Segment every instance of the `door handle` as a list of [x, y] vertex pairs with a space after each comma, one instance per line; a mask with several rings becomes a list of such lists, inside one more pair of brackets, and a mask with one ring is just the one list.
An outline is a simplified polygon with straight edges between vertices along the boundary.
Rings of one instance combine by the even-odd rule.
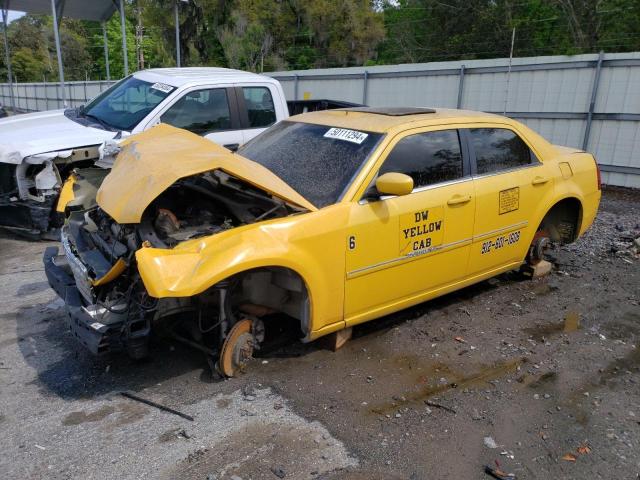
[[531, 183], [533, 184], [531, 185], [541, 185], [546, 183], [550, 180], [548, 178], [540, 176], [535, 176], [537, 177], [534, 177]]
[[222, 145], [226, 148], [233, 152], [237, 151], [239, 147], [239, 143], [236, 143], [232, 144], [228, 144]]
[[447, 201], [447, 204], [451, 206], [454, 205], [459, 205], [467, 203], [472, 199], [471, 195], [462, 196], [460, 195], [455, 195]]

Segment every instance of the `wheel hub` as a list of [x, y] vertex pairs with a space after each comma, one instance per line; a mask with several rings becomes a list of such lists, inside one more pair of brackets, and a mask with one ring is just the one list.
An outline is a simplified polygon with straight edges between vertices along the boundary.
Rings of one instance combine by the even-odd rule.
[[232, 327], [223, 344], [219, 362], [219, 368], [222, 374], [228, 377], [233, 377], [238, 373], [243, 371], [247, 363], [251, 360], [256, 343], [252, 330], [253, 322], [248, 319], [242, 319]]

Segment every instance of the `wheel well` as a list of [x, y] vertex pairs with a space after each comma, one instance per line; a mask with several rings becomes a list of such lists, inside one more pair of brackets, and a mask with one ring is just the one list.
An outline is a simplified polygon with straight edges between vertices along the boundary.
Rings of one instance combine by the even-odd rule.
[[563, 244], [570, 243], [576, 240], [579, 232], [582, 219], [582, 203], [577, 199], [572, 197], [561, 200], [557, 203], [547, 212], [540, 225], [538, 230], [543, 230], [547, 232], [552, 241]]
[[240, 273], [231, 278], [233, 286], [229, 300], [231, 308], [237, 308], [255, 316], [260, 316], [270, 312], [281, 312], [299, 321], [302, 333], [306, 336], [310, 333], [310, 298], [308, 289], [303, 277], [293, 270], [283, 267], [264, 267]]

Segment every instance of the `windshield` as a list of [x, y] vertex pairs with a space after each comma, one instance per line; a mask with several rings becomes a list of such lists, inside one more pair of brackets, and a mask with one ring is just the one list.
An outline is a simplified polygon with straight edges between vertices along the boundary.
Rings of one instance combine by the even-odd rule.
[[356, 173], [374, 149], [382, 135], [377, 133], [363, 132], [321, 125], [317, 125], [295, 122], [282, 122], [270, 128], [238, 150], [239, 154], [260, 164], [269, 169], [319, 209], [338, 201]]
[[129, 76], [111, 87], [93, 100], [83, 109], [78, 112], [80, 116], [96, 120], [108, 127], [119, 130], [130, 131], [171, 93], [176, 88], [165, 84], [148, 82]]

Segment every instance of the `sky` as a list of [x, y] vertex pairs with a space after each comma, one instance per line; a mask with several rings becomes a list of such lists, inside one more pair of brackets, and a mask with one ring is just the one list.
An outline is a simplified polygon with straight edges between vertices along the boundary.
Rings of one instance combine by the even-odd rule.
[[[9, 10], [8, 13], [8, 21], [9, 23], [14, 20], [20, 17], [25, 15], [25, 13], [23, 12], [18, 12]], [[0, 15], [0, 24], [2, 21], [2, 19]]]

